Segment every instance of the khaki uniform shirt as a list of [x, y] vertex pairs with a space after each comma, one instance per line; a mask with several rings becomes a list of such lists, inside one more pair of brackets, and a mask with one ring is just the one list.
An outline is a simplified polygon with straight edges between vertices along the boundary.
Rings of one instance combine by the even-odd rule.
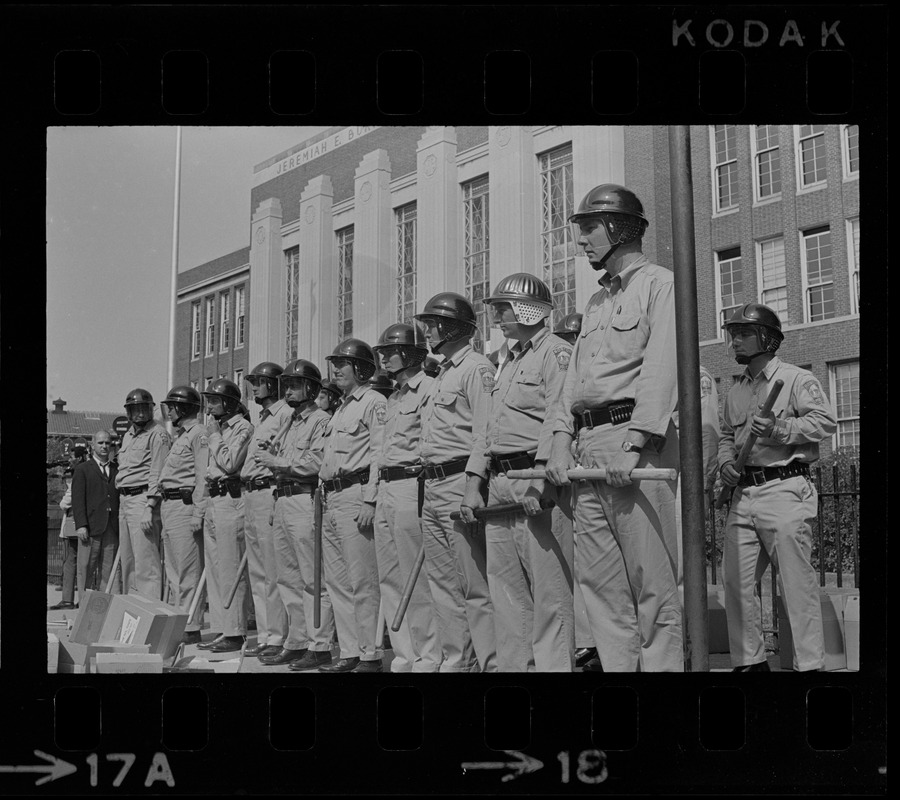
[[379, 468], [402, 466], [413, 466], [421, 463], [420, 447], [421, 425], [421, 409], [426, 397], [435, 379], [420, 371], [415, 375], [402, 387], [395, 390], [387, 401], [383, 440], [383, 444], [378, 461]]
[[303, 478], [312, 478], [317, 476], [321, 467], [325, 441], [325, 429], [331, 418], [328, 413], [313, 405], [305, 408], [293, 409], [292, 422], [285, 434], [277, 443], [275, 448], [276, 464], [273, 469], [284, 477]]
[[486, 428], [494, 382], [495, 367], [485, 356], [474, 351], [470, 344], [449, 358], [444, 360], [422, 407], [421, 430], [421, 454], [424, 464], [440, 464], [468, 457], [466, 472], [485, 477], [487, 473], [488, 460], [485, 454]]
[[159, 477], [159, 489], [168, 489], [193, 487], [193, 515], [195, 519], [203, 519], [208, 499], [205, 480], [209, 459], [209, 444], [206, 428], [195, 418], [186, 421], [184, 425], [178, 429], [178, 434], [166, 459]]
[[158, 496], [158, 482], [161, 471], [172, 444], [171, 438], [163, 426], [152, 420], [140, 431], [132, 425], [124, 435], [118, 455], [118, 470], [115, 483], [117, 488], [131, 488], [148, 484], [148, 496]]
[[641, 255], [612, 279], [607, 272], [600, 278], [601, 289], [590, 299], [584, 313], [581, 332], [576, 340], [560, 403], [555, 413], [554, 432], [574, 433], [572, 413], [622, 400], [635, 400], [635, 407], [628, 428], [652, 435], [664, 436], [677, 403], [674, 274]]
[[492, 398], [487, 427], [487, 453], [494, 456], [525, 451], [536, 452], [536, 461], [546, 461], [549, 457], [553, 431], [553, 417], [551, 411], [560, 399], [572, 351], [568, 342], [553, 334], [545, 327], [523, 345], [517, 342], [509, 352], [509, 356], [500, 368]]
[[253, 425], [240, 414], [236, 414], [219, 424], [219, 431], [209, 435], [209, 452], [210, 456], [207, 477], [212, 480], [217, 480], [230, 477], [238, 477], [249, 449], [249, 444], [254, 430]]
[[254, 460], [251, 456], [260, 450], [260, 444], [264, 443], [269, 447], [282, 437], [292, 422], [293, 409], [282, 399], [277, 401], [267, 408], [262, 410], [259, 422], [255, 428], [248, 447], [248, 453], [251, 457], [246, 458], [241, 469], [241, 478], [245, 481], [258, 478], [271, 477], [272, 473], [268, 468]]
[[735, 461], [750, 433], [753, 417], [764, 403], [774, 381], [780, 379], [785, 383], [772, 409], [776, 420], [771, 438], [758, 438], [746, 462], [747, 467], [783, 466], [791, 462], [814, 463], [819, 457], [819, 442], [833, 434], [837, 427], [836, 418], [818, 380], [811, 372], [783, 361], [775, 355], [754, 379], [747, 368], [729, 391], [725, 402], [718, 453], [719, 466]]
[[375, 503], [377, 495], [377, 463], [383, 436], [383, 427], [386, 416], [386, 399], [366, 384], [358, 387], [349, 395], [345, 395], [342, 403], [328, 422], [325, 433], [326, 439], [322, 464], [319, 474], [322, 480], [328, 480], [370, 467], [370, 475], [368, 483], [362, 486], [362, 497], [365, 502]]

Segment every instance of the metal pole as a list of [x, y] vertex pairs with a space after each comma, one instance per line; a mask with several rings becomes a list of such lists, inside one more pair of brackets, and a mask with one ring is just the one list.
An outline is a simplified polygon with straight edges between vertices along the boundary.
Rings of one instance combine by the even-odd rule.
[[676, 336], [681, 480], [684, 592], [685, 646], [686, 671], [709, 671], [708, 634], [708, 614], [706, 590], [706, 569], [704, 549], [705, 528], [704, 509], [705, 504], [703, 462], [696, 269], [689, 125], [669, 126], [669, 143], [676, 316]]
[[169, 332], [168, 378], [167, 390], [175, 385], [175, 354], [177, 289], [180, 199], [181, 163], [181, 154], [182, 132], [181, 126], [176, 127], [176, 148], [173, 226], [171, 272], [170, 301]]

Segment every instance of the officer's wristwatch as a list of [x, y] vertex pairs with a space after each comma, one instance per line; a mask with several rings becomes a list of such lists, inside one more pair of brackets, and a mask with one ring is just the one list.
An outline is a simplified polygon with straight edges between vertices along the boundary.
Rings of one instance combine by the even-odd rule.
[[643, 449], [632, 442], [626, 441], [622, 443], [622, 450], [626, 452], [631, 452], [640, 453]]

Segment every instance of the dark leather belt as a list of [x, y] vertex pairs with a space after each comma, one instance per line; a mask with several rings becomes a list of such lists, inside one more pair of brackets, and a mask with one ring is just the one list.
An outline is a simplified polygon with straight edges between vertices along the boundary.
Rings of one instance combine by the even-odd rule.
[[511, 470], [526, 469], [530, 469], [534, 466], [535, 456], [526, 452], [518, 452], [516, 453], [504, 454], [491, 456], [489, 468], [491, 473], [498, 474], [505, 473]]
[[326, 494], [342, 490], [356, 484], [367, 484], [369, 480], [369, 468], [340, 476], [330, 480], [322, 481], [321, 487]]
[[388, 482], [407, 479], [418, 478], [423, 469], [422, 465], [416, 465], [414, 466], [403, 466], [383, 468], [379, 470], [379, 481]]
[[239, 478], [234, 478], [230, 479], [224, 479], [207, 481], [207, 486], [210, 497], [225, 496], [231, 495], [233, 497], [238, 497], [240, 492], [241, 482]]
[[180, 499], [185, 505], [189, 505], [193, 504], [193, 487], [181, 487], [183, 488], [161, 489], [160, 492], [162, 499], [167, 500], [171, 500]]
[[242, 488], [248, 491], [255, 491], [269, 488], [275, 485], [275, 480], [271, 477], [261, 477], [263, 478], [258, 478], [242, 481]]
[[274, 496], [277, 498], [284, 497], [288, 497], [301, 494], [311, 494], [315, 492], [317, 483], [288, 482], [280, 484], [274, 489]]
[[796, 462], [785, 466], [777, 467], [745, 467], [737, 486], [759, 486], [771, 481], [784, 479], [800, 475], [809, 476], [809, 464]]
[[425, 466], [422, 471], [421, 476], [424, 480], [442, 479], [448, 477], [464, 472], [469, 459], [467, 457], [440, 464], [430, 464]]
[[144, 493], [149, 489], [148, 483], [143, 485], [134, 487], [122, 487], [118, 488], [119, 495], [132, 496]]
[[610, 403], [598, 408], [587, 409], [582, 413], [573, 413], [575, 431], [585, 428], [589, 429], [603, 425], [612, 424], [620, 424], [631, 419], [635, 403], [632, 399]]

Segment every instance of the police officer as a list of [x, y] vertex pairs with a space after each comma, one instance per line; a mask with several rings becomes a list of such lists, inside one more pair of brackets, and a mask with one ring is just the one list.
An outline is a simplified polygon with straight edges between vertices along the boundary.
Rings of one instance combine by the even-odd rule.
[[[162, 499], [161, 518], [167, 580], [174, 593], [172, 605], [183, 613], [188, 612], [199, 584], [203, 568], [203, 539], [202, 528], [208, 499], [205, 480], [209, 456], [207, 429], [197, 421], [202, 401], [198, 391], [189, 386], [176, 386], [171, 389], [163, 402], [164, 409], [177, 434], [160, 472], [159, 488]], [[184, 642], [190, 644], [200, 643], [200, 622], [189, 619], [185, 627]]]
[[287, 615], [277, 584], [277, 573], [272, 522], [274, 511], [274, 497], [272, 493], [275, 483], [273, 473], [255, 457], [271, 446], [286, 432], [292, 421], [293, 411], [284, 401], [280, 394], [278, 379], [283, 370], [281, 366], [272, 362], [261, 362], [245, 378], [251, 388], [255, 403], [261, 407], [259, 423], [255, 427], [241, 474], [243, 496], [245, 508], [245, 534], [248, 553], [248, 569], [257, 625], [257, 644], [245, 650], [245, 656], [275, 655], [281, 652], [287, 631]]
[[341, 402], [342, 393], [335, 383], [331, 381], [325, 381], [316, 399], [316, 405], [323, 410], [332, 415]]
[[[723, 552], [723, 578], [731, 660], [734, 671], [768, 671], [756, 585], [769, 561], [777, 571], [779, 588], [792, 632], [794, 670], [816, 671], [824, 666], [824, 640], [818, 583], [811, 563], [812, 525], [818, 510], [817, 491], [809, 475], [809, 466], [819, 458], [819, 443], [836, 431], [836, 418], [817, 378], [810, 372], [781, 360], [775, 353], [784, 339], [778, 314], [763, 304], [749, 303], [738, 308], [724, 325], [738, 363], [747, 367], [736, 380], [726, 397], [718, 455], [722, 482], [735, 488], [726, 524]], [[741, 473], [734, 466], [739, 452], [750, 434], [758, 436]], [[761, 410], [774, 382], [780, 379], [784, 384], [771, 412], [763, 417]]]
[[[219, 637], [198, 646], [216, 653], [237, 651], [243, 646], [247, 632], [247, 607], [249, 596], [246, 575], [237, 573], [245, 550], [244, 527], [244, 503], [241, 490], [240, 471], [246, 457], [254, 427], [241, 414], [241, 391], [232, 381], [221, 378], [210, 383], [203, 395], [207, 411], [212, 418], [207, 427], [209, 446], [209, 461], [206, 478], [209, 498], [204, 525], [204, 546], [211, 629], [220, 633]], [[229, 608], [224, 608], [225, 593], [229, 592], [237, 579], [238, 585]]]
[[572, 312], [564, 316], [557, 328], [552, 332], [557, 336], [574, 345], [575, 342], [581, 330], [583, 315], [577, 312]]
[[[407, 582], [423, 545], [419, 504], [421, 483], [418, 479], [422, 469], [419, 443], [421, 423], [420, 410], [433, 379], [423, 373], [422, 364], [428, 351], [421, 333], [413, 326], [400, 323], [389, 326], [382, 334], [374, 348], [390, 380], [396, 381], [397, 387], [388, 398], [382, 447], [378, 459], [378, 493], [375, 518], [375, 543], [383, 611], [387, 621], [394, 618]], [[389, 630], [394, 658], [391, 664], [391, 672], [437, 672], [440, 666], [441, 654], [427, 576], [424, 569], [419, 572], [399, 631]]]
[[580, 581], [593, 634], [604, 671], [683, 671], [682, 607], [677, 587], [677, 552], [675, 514], [676, 481], [632, 481], [630, 474], [635, 467], [678, 468], [678, 439], [672, 419], [677, 399], [673, 274], [642, 254], [642, 237], [648, 223], [639, 199], [628, 188], [606, 183], [589, 191], [572, 217], [579, 243], [595, 270], [606, 269], [599, 281], [601, 288], [588, 302], [555, 418], [552, 454], [546, 470], [549, 480], [562, 486], [569, 482], [565, 471], [574, 465], [571, 442], [578, 433], [578, 459], [584, 468], [606, 468], [607, 480], [576, 483], [576, 579]]
[[[431, 350], [445, 357], [422, 408], [421, 452], [425, 484], [422, 523], [426, 556], [425, 560], [443, 654], [441, 672], [496, 672], [496, 647], [490, 593], [487, 581], [484, 530], [475, 520], [471, 507], [464, 503], [468, 483], [472, 483], [472, 494], [479, 493], [487, 473], [488, 460], [485, 454], [485, 430], [495, 369], [485, 356], [473, 350], [470, 341], [476, 329], [476, 316], [472, 305], [463, 295], [444, 291], [431, 298], [415, 318], [420, 323]], [[453, 521], [449, 515], [458, 511], [464, 518]]]
[[[391, 396], [394, 390], [394, 382], [384, 370], [378, 370], [366, 383], [387, 399]], [[372, 349], [377, 351], [377, 348]]]
[[323, 525], [323, 556], [326, 585], [331, 598], [341, 653], [339, 661], [319, 667], [320, 672], [382, 672], [383, 631], [378, 630], [380, 598], [373, 529], [377, 491], [377, 461], [386, 409], [385, 399], [366, 383], [376, 370], [375, 356], [371, 348], [360, 340], [351, 338], [341, 342], [327, 359], [332, 365], [336, 384], [344, 391], [343, 401], [328, 424], [322, 466], [320, 473], [324, 498]]
[[[566, 341], [549, 332], [545, 322], [552, 309], [551, 292], [544, 282], [529, 273], [515, 273], [501, 280], [484, 303], [490, 306], [492, 319], [506, 339], [515, 341], [498, 373], [488, 417], [486, 447], [490, 459], [489, 506], [522, 503], [524, 512], [491, 517], [486, 520], [487, 569], [496, 631], [498, 670], [503, 671], [572, 672], [574, 658], [573, 563], [573, 536], [571, 526], [554, 528], [552, 510], [540, 508], [540, 500], [558, 500], [556, 488], [540, 480], [513, 480], [507, 477], [508, 470], [543, 468], [550, 453], [553, 419], [547, 412], [559, 399], [573, 348]], [[467, 494], [467, 503], [476, 508], [484, 504], [479, 493]]]
[[321, 388], [321, 373], [311, 361], [298, 359], [288, 365], [279, 378], [280, 392], [293, 412], [292, 422], [285, 434], [272, 448], [258, 452], [254, 458], [274, 473], [276, 481], [273, 531], [279, 589], [289, 620], [288, 635], [280, 652], [269, 656], [260, 656], [259, 661], [266, 665], [290, 664], [292, 670], [304, 671], [331, 663], [331, 648], [335, 630], [330, 596], [323, 589], [320, 596], [320, 627], [316, 630], [314, 622], [314, 499], [325, 441], [325, 428], [331, 417], [316, 405], [315, 400]]
[[120, 495], [119, 525], [120, 529], [120, 560], [124, 593], [135, 592], [151, 599], [161, 599], [163, 586], [160, 544], [161, 523], [160, 512], [159, 475], [171, 446], [171, 439], [165, 428], [153, 419], [154, 400], [148, 390], [137, 388], [127, 394], [124, 405], [130, 425], [123, 437], [119, 452], [116, 485]]

